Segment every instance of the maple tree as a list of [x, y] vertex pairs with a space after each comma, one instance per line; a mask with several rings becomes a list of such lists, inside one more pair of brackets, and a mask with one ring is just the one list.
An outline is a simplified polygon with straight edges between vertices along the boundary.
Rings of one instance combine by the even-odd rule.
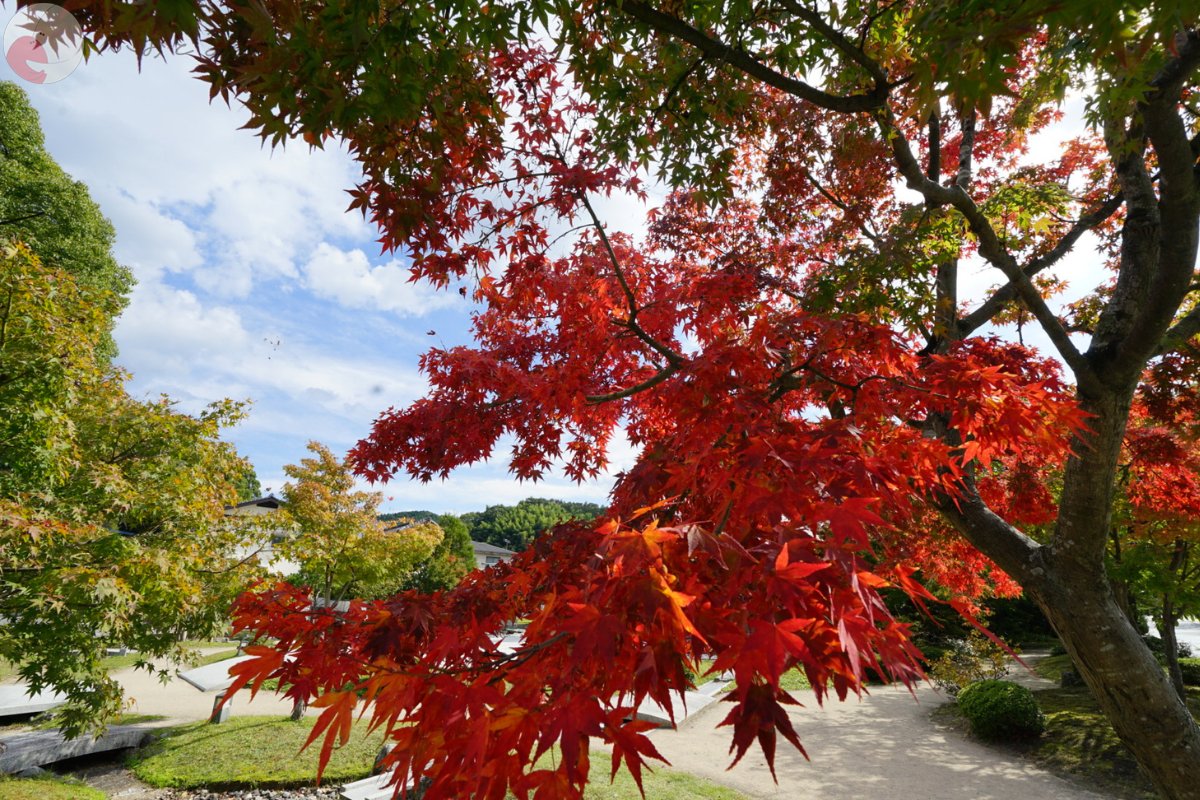
[[308, 443], [309, 457], [283, 468], [290, 480], [282, 489], [285, 499], [280, 509], [282, 519], [272, 521], [273, 526], [292, 529], [295, 534], [282, 540], [275, 548], [277, 556], [300, 566], [294, 580], [312, 588], [321, 602], [330, 603], [348, 596], [370, 598], [396, 591], [419, 564], [428, 560], [444, 537], [440, 526], [430, 522], [414, 522], [398, 530], [390, 530], [378, 517], [377, 510], [383, 496], [379, 493], [357, 490], [349, 465], [326, 446], [316, 441]]
[[228, 606], [251, 575], [229, 555], [245, 542], [240, 531], [223, 526], [222, 511], [245, 464], [219, 433], [242, 417], [242, 406], [225, 400], [194, 416], [179, 413], [167, 398], [140, 402], [125, 392], [126, 375], [107, 366], [110, 301], [66, 272], [43, 265], [24, 245], [0, 241], [0, 617], [0, 656], [17, 665], [20, 676], [36, 692], [48, 687], [64, 694], [68, 703], [56, 713], [69, 735], [96, 728], [124, 708], [121, 686], [108, 675], [103, 660], [108, 647], [132, 648], [143, 655], [145, 668], [155, 656], [188, 657], [182, 639], [207, 637], [226, 624]]
[[[757, 740], [771, 764], [779, 735], [799, 747], [778, 676], [795, 665], [805, 669], [818, 699], [860, 691], [866, 670], [909, 683], [921, 675], [906, 626], [892, 621], [877, 591], [886, 584], [928, 601], [917, 577], [934, 574], [955, 585], [963, 611], [980, 592], [1021, 587], [1046, 613], [1114, 727], [1166, 798], [1200, 793], [1200, 731], [1116, 601], [1104, 566], [1120, 458], [1135, 394], [1148, 366], [1192, 355], [1200, 312], [1191, 306], [1200, 214], [1195, 86], [1200, 54], [1195, 6], [1178, 0], [1137, 3], [900, 0], [833, 3], [465, 2], [71, 3], [98, 48], [132, 45], [140, 53], [192, 45], [214, 96], [242, 101], [264, 140], [343, 141], [365, 172], [350, 202], [378, 224], [383, 245], [411, 256], [414, 276], [473, 294], [475, 347], [431, 350], [421, 361], [432, 388], [425, 400], [383, 413], [353, 456], [367, 478], [444, 476], [512, 441], [511, 471], [535, 479], [560, 460], [572, 478], [595, 476], [619, 426], [642, 452], [614, 489], [608, 523], [560, 528], [505, 565], [469, 576], [455, 591], [314, 611], [305, 591], [268, 585], [239, 601], [237, 623], [268, 638], [238, 672], [257, 684], [273, 673], [326, 709], [314, 729], [329, 753], [362, 691], [394, 740], [397, 776], [429, 778], [428, 797], [577, 796], [589, 773], [589, 741], [600, 739], [635, 777], [656, 751], [628, 710], [646, 697], [669, 708], [702, 656], [737, 676], [727, 715], [736, 760]], [[1113, 278], [1071, 309], [1051, 300], [1071, 249], [1090, 242]], [[606, 226], [603, 198], [643, 195], [650, 170], [669, 190], [641, 238]], [[1030, 143], [1058, 123], [1067, 91], [1083, 96], [1092, 128], [1047, 158]], [[532, 619], [522, 650], [504, 657], [492, 638], [515, 615]], [[959, 276], [981, 264], [997, 273], [1001, 284], [980, 296], [959, 292]], [[1003, 339], [1005, 320], [1037, 330], [1050, 355]], [[551, 745], [562, 755], [551, 769], [532, 766]]]
[[[1196, 383], [1176, 370], [1182, 365], [1179, 359], [1165, 359], [1150, 372], [1133, 407], [1118, 475], [1118, 498], [1108, 550], [1113, 576], [1120, 582], [1129, 615], [1145, 611], [1154, 621], [1163, 641], [1164, 658], [1171, 681], [1181, 698], [1186, 696], [1179, 660], [1179, 648], [1175, 630], [1180, 620], [1200, 614], [1200, 573], [1194, 560], [1198, 533], [1196, 524], [1200, 517], [1200, 448], [1194, 416]], [[1174, 384], [1164, 384], [1161, 373], [1165, 370], [1176, 371]]]

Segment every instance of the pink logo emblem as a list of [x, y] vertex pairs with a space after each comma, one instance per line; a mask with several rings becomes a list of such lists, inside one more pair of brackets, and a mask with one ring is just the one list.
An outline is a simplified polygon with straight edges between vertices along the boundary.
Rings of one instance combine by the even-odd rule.
[[20, 9], [5, 28], [3, 41], [5, 57], [8, 64], [21, 79], [38, 85], [57, 82], [73, 72], [82, 59], [82, 31], [77, 21], [71, 13], [56, 4], [38, 3]]

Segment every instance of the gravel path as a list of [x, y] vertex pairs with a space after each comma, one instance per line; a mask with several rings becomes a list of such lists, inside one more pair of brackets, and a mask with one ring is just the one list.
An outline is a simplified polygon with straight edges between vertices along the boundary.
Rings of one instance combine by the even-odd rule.
[[[721, 702], [702, 710], [681, 732], [657, 731], [650, 735], [674, 768], [723, 784], [754, 798], [820, 798], [824, 800], [857, 800], [894, 797], [933, 800], [1099, 800], [1107, 797], [1053, 775], [1022, 759], [969, 739], [957, 731], [939, 726], [930, 719], [931, 710], [949, 701], [944, 695], [923, 685], [914, 696], [900, 686], [875, 687], [861, 700], [792, 709], [789, 715], [812, 761], [807, 761], [780, 736], [775, 763], [779, 784], [774, 783], [761, 752], [753, 745], [738, 766], [728, 771], [731, 728], [715, 728], [728, 712]], [[1009, 677], [1031, 686], [1051, 686], [1050, 682], [1016, 668]]]

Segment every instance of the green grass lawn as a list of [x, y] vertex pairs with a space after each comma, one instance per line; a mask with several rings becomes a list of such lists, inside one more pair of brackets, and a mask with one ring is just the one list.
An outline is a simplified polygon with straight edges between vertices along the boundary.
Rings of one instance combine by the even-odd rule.
[[[168, 735], [131, 758], [131, 768], [138, 778], [154, 786], [173, 788], [206, 788], [215, 790], [254, 787], [293, 787], [314, 784], [318, 745], [302, 754], [297, 754], [313, 723], [312, 718], [296, 723], [274, 717], [245, 717], [218, 725], [198, 723], [173, 729]], [[697, 777], [663, 768], [642, 775], [647, 800], [745, 800], [739, 793]], [[357, 722], [349, 744], [335, 752], [325, 772], [323, 783], [338, 784], [368, 776], [383, 739], [379, 732], [363, 739], [366, 724]], [[585, 794], [589, 800], [622, 800], [639, 797], [633, 778], [622, 770], [611, 784], [607, 779], [610, 754], [598, 751], [592, 754], [593, 782]], [[57, 796], [38, 794], [35, 800], [57, 800]]]
[[[319, 743], [300, 754], [300, 749], [314, 722], [313, 717], [295, 723], [278, 717], [242, 717], [217, 725], [198, 723], [173, 729], [168, 735], [136, 754], [131, 761], [132, 771], [143, 781], [158, 787], [227, 789], [257, 787], [294, 787], [315, 784]], [[323, 783], [340, 783], [367, 777], [382, 743], [382, 734], [378, 732], [364, 738], [367, 721], [357, 723], [347, 746], [335, 751], [324, 773]]]
[[200, 657], [190, 664], [194, 667], [199, 667], [233, 658], [237, 656], [238, 652], [236, 648], [215, 652], [205, 656]]
[[[735, 791], [689, 774], [658, 767], [654, 772], [643, 771], [643, 784], [646, 800], [743, 800], [745, 796]], [[584, 794], [586, 800], [628, 800], [639, 797], [638, 789], [632, 777], [624, 770], [618, 773], [614, 782], [610, 784], [607, 778], [611, 756], [602, 752], [594, 752], [591, 756], [591, 781]]]
[[101, 791], [76, 782], [69, 782], [55, 778], [11, 778], [0, 775], [0, 800], [106, 800], [106, 795]]
[[[796, 667], [784, 673], [780, 677], [780, 688], [785, 691], [792, 692], [800, 691], [810, 689], [811, 685], [803, 669]], [[736, 685], [734, 682], [730, 682], [722, 691], [727, 693], [732, 691]]]

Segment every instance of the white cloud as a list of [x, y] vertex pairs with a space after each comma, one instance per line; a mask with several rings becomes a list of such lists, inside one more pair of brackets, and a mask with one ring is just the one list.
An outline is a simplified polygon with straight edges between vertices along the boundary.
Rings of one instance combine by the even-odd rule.
[[[350, 156], [339, 147], [313, 152], [303, 145], [272, 150], [243, 129], [245, 110], [207, 102], [207, 87], [189, 75], [189, 59], [147, 60], [140, 73], [129, 53], [96, 56], [66, 80], [51, 86], [26, 86], [45, 128], [48, 150], [70, 174], [85, 183], [117, 228], [117, 258], [132, 267], [139, 281], [115, 334], [121, 350], [119, 361], [135, 373], [131, 391], [138, 395], [169, 394], [191, 413], [222, 397], [254, 400], [249, 418], [226, 434], [254, 462], [265, 485], [282, 486], [282, 466], [303, 457], [309, 438], [343, 451], [369, 432], [371, 421], [384, 407], [409, 405], [427, 390], [415, 366], [426, 345], [425, 327], [436, 327], [450, 343], [465, 340], [469, 305], [456, 294], [410, 283], [403, 261], [377, 259], [376, 233], [358, 213], [346, 214], [346, 193], [361, 176]], [[395, 498], [386, 507], [469, 511], [534, 495], [601, 501], [607, 495], [610, 478], [579, 486], [556, 474], [544, 482], [519, 484], [500, 462], [458, 470], [448, 482], [421, 486], [403, 479], [378, 489]], [[613, 229], [637, 230], [645, 213], [627, 198], [596, 199]], [[614, 445], [614, 470], [631, 460], [628, 446]], [[395, 318], [432, 315], [410, 332]]]
[[394, 312], [407, 316], [421, 316], [435, 309], [459, 306], [464, 304], [458, 296], [446, 291], [436, 291], [426, 284], [410, 282], [410, 271], [399, 261], [393, 260], [386, 264], [372, 266], [366, 254], [360, 249], [345, 251], [326, 243], [320, 243], [304, 268], [305, 286], [318, 296], [331, 299], [348, 308], [369, 308]]
[[114, 252], [119, 261], [133, 269], [140, 280], [156, 280], [164, 271], [181, 272], [195, 269], [203, 263], [196, 235], [185, 223], [164, 213], [151, 202], [138, 201], [119, 191], [94, 191], [93, 195], [115, 227], [117, 236]]
[[[120, 222], [121, 253], [136, 267], [139, 278], [166, 269], [192, 271], [196, 285], [226, 299], [246, 297], [261, 283], [297, 276], [297, 265], [324, 239], [371, 240], [374, 234], [359, 213], [348, 214], [346, 191], [362, 176], [347, 153], [335, 144], [316, 152], [299, 143], [272, 149], [241, 128], [248, 116], [243, 108], [207, 102], [205, 86], [188, 75], [188, 58], [146, 59], [140, 74], [129, 52], [96, 56], [53, 89], [27, 87], [42, 116], [49, 148], [67, 170], [87, 183], [114, 222]], [[153, 256], [154, 237], [179, 237], [179, 226], [194, 229], [192, 248], [204, 247], [203, 260], [183, 253]], [[87, 131], [86, 145], [80, 141], [79, 131]]]
[[195, 364], [221, 358], [245, 348], [250, 339], [239, 314], [231, 308], [219, 306], [205, 307], [193, 293], [169, 287], [153, 281], [143, 281], [134, 290], [129, 307], [119, 320], [115, 335], [121, 348], [123, 362], [137, 365], [138, 369], [173, 370], [186, 369]]

